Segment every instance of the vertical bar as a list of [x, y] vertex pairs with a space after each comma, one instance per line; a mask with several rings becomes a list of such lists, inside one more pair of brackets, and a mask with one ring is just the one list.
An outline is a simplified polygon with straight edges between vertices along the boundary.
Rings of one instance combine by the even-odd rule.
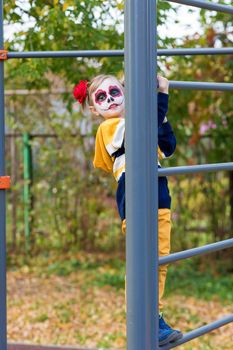
[[158, 300], [158, 247], [157, 227], [158, 197], [158, 177], [156, 146], [157, 148], [157, 104], [156, 81], [156, 64], [157, 60], [156, 47], [156, 0], [127, 0], [125, 12], [125, 67], [126, 89], [126, 207], [127, 226], [126, 247], [127, 291], [127, 350], [158, 350], [158, 314], [157, 310]]
[[31, 171], [32, 164], [31, 159], [31, 153], [30, 136], [28, 133], [24, 133], [23, 136], [23, 147], [24, 169], [24, 193], [23, 191], [24, 197], [24, 224], [25, 240], [25, 244], [26, 254], [30, 254], [30, 245], [31, 223], [31, 184], [32, 180]]
[[[7, 344], [6, 321], [6, 223], [5, 218], [6, 214], [5, 195], [5, 190], [0, 190], [0, 350], [7, 350]], [[4, 103], [4, 62], [2, 59], [0, 62], [0, 175], [5, 175], [5, 148], [4, 144], [5, 132]], [[4, 49], [3, 34], [3, 0], [0, 0], [0, 49]]]

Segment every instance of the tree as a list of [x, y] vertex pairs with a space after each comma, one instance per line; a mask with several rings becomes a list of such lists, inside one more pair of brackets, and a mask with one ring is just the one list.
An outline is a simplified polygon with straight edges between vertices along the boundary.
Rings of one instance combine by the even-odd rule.
[[[171, 101], [177, 101], [170, 104], [170, 111], [178, 140], [177, 156], [180, 164], [197, 164], [227, 162], [232, 161], [233, 147], [232, 141], [233, 119], [233, 98], [231, 92], [178, 91], [173, 91], [171, 95]], [[233, 187], [232, 172], [222, 173], [196, 175], [187, 185], [188, 197], [186, 203], [182, 202], [182, 210], [186, 211], [186, 215], [181, 216], [185, 222], [178, 222], [177, 227], [190, 227], [195, 222], [204, 227], [205, 232], [210, 231], [210, 236], [213, 240], [229, 238], [233, 227]], [[224, 56], [205, 56], [179, 57], [173, 58], [171, 63], [166, 64], [170, 79], [177, 80], [227, 82], [233, 82], [233, 55]], [[204, 11], [201, 11], [202, 19], [201, 23], [203, 35], [195, 33], [191, 36], [186, 36], [183, 43], [183, 47], [232, 47], [232, 19], [226, 15], [219, 15], [204, 16]], [[206, 214], [208, 218], [208, 227], [206, 227]], [[178, 187], [179, 197], [182, 193]]]
[[[87, 117], [83, 117], [79, 111], [74, 112], [72, 106], [74, 102], [72, 94], [73, 85], [81, 79], [88, 79], [101, 72], [116, 74], [120, 76], [123, 72], [123, 57], [119, 58], [89, 58], [25, 59], [9, 60], [6, 64], [6, 87], [12, 90], [16, 88], [37, 89], [45, 88], [49, 90], [58, 87], [68, 92], [63, 94], [64, 104], [55, 96], [36, 94], [25, 96], [12, 96], [6, 99], [7, 107], [10, 102], [14, 104], [14, 108], [17, 113], [11, 114], [7, 108], [7, 117], [8, 126], [18, 131], [57, 134], [57, 138], [45, 140], [39, 139], [32, 139], [34, 162], [34, 184], [33, 188], [35, 199], [34, 217], [38, 241], [47, 244], [48, 230], [52, 229], [57, 235], [57, 243], [66, 247], [66, 243], [84, 245], [100, 241], [107, 229], [103, 222], [107, 222], [114, 233], [114, 220], [109, 220], [111, 208], [106, 208], [114, 195], [113, 182], [102, 175], [99, 180], [92, 175], [92, 168], [91, 161], [93, 149], [93, 136], [96, 124], [84, 139], [80, 126], [90, 121]], [[109, 1], [91, 0], [63, 0], [45, 1], [33, 0], [27, 1], [11, 0], [4, 3], [5, 22], [20, 29], [11, 40], [6, 40], [5, 47], [10, 51], [35, 51], [121, 49], [124, 45], [123, 20], [123, 8], [124, 2], [120, 0]], [[160, 3], [160, 15], [157, 20], [159, 24], [164, 23], [169, 10], [171, 6], [167, 3]], [[62, 110], [66, 109], [63, 113], [53, 108], [55, 103], [60, 106]], [[100, 181], [104, 190], [100, 193], [97, 188]], [[104, 202], [106, 215], [97, 215], [103, 212]], [[163, 45], [167, 43], [170, 39], [166, 39]], [[77, 137], [69, 137], [75, 133]], [[88, 243], [85, 237], [90, 237]], [[102, 220], [98, 224], [98, 217]]]

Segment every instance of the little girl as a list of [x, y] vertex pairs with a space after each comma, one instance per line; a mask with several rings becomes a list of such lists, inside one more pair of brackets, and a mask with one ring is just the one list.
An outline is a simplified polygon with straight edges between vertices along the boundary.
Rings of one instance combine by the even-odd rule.
[[[94, 167], [102, 169], [113, 174], [118, 184], [116, 195], [116, 199], [119, 213], [122, 221], [122, 231], [126, 233], [125, 196], [125, 149], [124, 145], [125, 137], [125, 108], [124, 85], [116, 77], [109, 75], [99, 75], [90, 82], [86, 81], [81, 81], [74, 89], [74, 96], [84, 108], [88, 105], [90, 110], [95, 116], [101, 116], [104, 120], [100, 125], [97, 131], [95, 147]], [[168, 80], [162, 77], [158, 76], [158, 159], [160, 160], [173, 154], [176, 146], [176, 140], [171, 126], [166, 117], [168, 109]], [[171, 200], [166, 177], [159, 177], [159, 197], [158, 224], [159, 246], [159, 256], [164, 256], [170, 254], [171, 212], [170, 214]], [[176, 341], [182, 337], [182, 332], [173, 329], [167, 325], [163, 318], [162, 311], [163, 304], [162, 299], [164, 291], [167, 269], [167, 265], [159, 266], [159, 307], [160, 311], [159, 322], [159, 345], [164, 345]], [[159, 162], [157, 167], [161, 167]]]

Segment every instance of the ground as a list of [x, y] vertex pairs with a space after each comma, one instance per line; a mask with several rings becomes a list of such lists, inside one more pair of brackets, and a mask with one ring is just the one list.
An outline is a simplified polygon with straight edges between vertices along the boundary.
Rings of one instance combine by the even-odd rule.
[[[29, 266], [25, 265], [9, 269], [7, 286], [8, 296], [8, 341], [42, 344], [72, 345], [77, 347], [123, 349], [126, 343], [124, 281], [124, 274], [122, 262], [115, 260], [109, 264], [107, 261], [84, 263], [82, 259], [73, 259], [60, 265], [55, 261], [50, 261], [39, 266], [35, 267], [35, 261]], [[209, 323], [233, 312], [232, 304], [229, 300], [223, 301], [215, 297], [208, 301], [198, 297], [188, 296], [176, 291], [175, 293], [169, 292], [166, 301], [165, 315], [170, 324], [185, 332]], [[233, 338], [232, 325], [227, 325], [219, 329], [179, 347], [182, 350], [232, 350]]]

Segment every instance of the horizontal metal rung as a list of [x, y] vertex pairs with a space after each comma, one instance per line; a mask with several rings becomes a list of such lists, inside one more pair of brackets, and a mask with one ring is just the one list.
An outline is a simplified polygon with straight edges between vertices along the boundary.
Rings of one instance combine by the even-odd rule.
[[18, 52], [8, 52], [8, 59], [19, 58], [56, 58], [81, 57], [116, 57], [125, 55], [123, 50], [79, 50], [77, 51], [40, 51]]
[[51, 345], [42, 345], [18, 343], [13, 343], [9, 342], [8, 344], [7, 342], [7, 350], [97, 350], [99, 349], [84, 348], [67, 346]]
[[226, 48], [182, 48], [162, 49], [158, 49], [157, 51], [157, 55], [160, 56], [184, 56], [203, 55], [226, 55], [233, 54], [233, 49], [232, 47], [228, 47]]
[[[79, 58], [90, 57], [124, 57], [124, 50], [78, 50], [76, 51], [48, 51], [42, 52], [38, 51], [24, 52], [8, 52], [7, 59], [23, 58], [68, 58], [72, 57], [76, 58], [81, 57]], [[226, 48], [187, 48], [157, 49], [157, 56], [179, 56], [202, 55], [220, 55], [233, 54], [233, 47], [228, 47]]]
[[174, 89], [185, 90], [204, 90], [223, 91], [233, 91], [233, 83], [227, 83], [203, 82], [175, 81], [169, 81], [169, 86]]
[[167, 1], [190, 6], [205, 9], [213, 11], [221, 12], [231, 14], [233, 14], [233, 7], [225, 5], [213, 3], [214, 2], [199, 0], [167, 0]]
[[219, 320], [213, 322], [209, 324], [202, 327], [196, 329], [192, 331], [187, 333], [178, 341], [174, 343], [167, 346], [159, 347], [160, 350], [168, 350], [176, 347], [179, 345], [183, 344], [196, 338], [210, 332], [227, 324], [233, 322], [233, 314], [231, 314]]
[[225, 171], [233, 170], [233, 162], [229, 162], [227, 163], [207, 164], [203, 165], [185, 166], [172, 167], [166, 168], [162, 168], [158, 169], [158, 175], [159, 177], [164, 176], [169, 176], [183, 174], [190, 174], [206, 172]]
[[177, 261], [189, 258], [194, 256], [201, 255], [216, 251], [222, 250], [228, 248], [233, 247], [233, 238], [229, 239], [199, 247], [171, 254], [167, 256], [161, 257], [159, 259], [159, 265], [169, 264]]

